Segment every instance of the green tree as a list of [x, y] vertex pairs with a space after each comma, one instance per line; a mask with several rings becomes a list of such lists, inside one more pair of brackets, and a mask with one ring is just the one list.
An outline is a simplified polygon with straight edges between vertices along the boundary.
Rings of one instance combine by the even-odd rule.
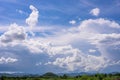
[[68, 77], [65, 73], [63, 76], [64, 79], [67, 79]]
[[6, 76], [1, 76], [1, 80], [5, 80], [6, 78]]

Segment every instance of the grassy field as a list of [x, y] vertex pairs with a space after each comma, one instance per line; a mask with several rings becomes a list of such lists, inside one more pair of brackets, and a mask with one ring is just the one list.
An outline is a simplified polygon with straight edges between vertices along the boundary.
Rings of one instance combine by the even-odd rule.
[[120, 80], [120, 74], [101, 74], [87, 75], [82, 75], [71, 77], [64, 74], [63, 76], [50, 75], [48, 74], [44, 76], [32, 77], [25, 76], [21, 77], [10, 77], [2, 76], [0, 80]]

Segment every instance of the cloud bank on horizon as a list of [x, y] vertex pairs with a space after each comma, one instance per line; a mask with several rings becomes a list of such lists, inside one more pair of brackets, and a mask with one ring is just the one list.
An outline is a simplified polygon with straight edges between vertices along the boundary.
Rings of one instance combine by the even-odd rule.
[[[37, 32], [33, 29], [39, 29], [38, 25], [37, 24], [40, 17], [39, 16], [39, 9], [33, 5], [30, 5], [29, 8], [32, 12], [28, 16], [25, 21], [28, 26], [22, 25], [21, 27], [20, 25], [15, 23], [11, 24], [10, 25], [8, 30], [4, 30], [4, 33], [3, 31], [4, 27], [5, 29], [7, 28], [3, 26], [1, 30], [0, 31], [2, 32], [0, 36], [0, 72], [5, 72], [3, 71], [10, 72], [28, 72], [33, 73], [31, 72], [37, 73], [41, 73], [50, 71], [55, 72], [107, 72], [111, 72], [116, 71], [120, 72], [120, 53], [119, 55], [120, 49], [120, 24], [116, 21], [98, 17], [94, 19], [92, 18], [87, 19], [79, 21], [81, 23], [77, 25], [78, 20], [74, 19], [70, 20], [72, 21], [68, 21], [68, 24], [70, 25], [76, 24], [75, 26], [66, 28], [62, 27], [58, 29], [57, 31], [58, 27], [53, 26], [51, 30], [49, 26], [47, 30], [45, 29], [42, 33], [40, 29]], [[89, 15], [98, 16], [101, 14], [100, 9], [95, 7], [96, 8], [91, 8], [90, 12], [88, 12]], [[33, 36], [29, 35], [29, 30], [34, 34], [36, 35]]]

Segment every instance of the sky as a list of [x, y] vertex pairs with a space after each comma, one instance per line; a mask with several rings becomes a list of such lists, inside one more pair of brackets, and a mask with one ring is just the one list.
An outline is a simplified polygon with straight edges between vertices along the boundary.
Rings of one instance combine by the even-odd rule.
[[43, 73], [47, 72], [64, 73], [68, 73], [89, 72], [106, 72], [104, 73], [113, 72], [120, 72], [120, 15], [120, 0], [0, 0], [0, 73], [4, 72], [15, 73]]

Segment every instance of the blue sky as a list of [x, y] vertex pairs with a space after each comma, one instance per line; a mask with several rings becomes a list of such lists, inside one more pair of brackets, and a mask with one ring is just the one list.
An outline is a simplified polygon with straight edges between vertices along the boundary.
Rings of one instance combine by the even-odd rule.
[[117, 71], [120, 72], [120, 34], [120, 9], [119, 11], [120, 5], [120, 1], [118, 0], [68, 0], [28, 0], [30, 1], [24, 0], [0, 0], [0, 72], [14, 72], [37, 73], [44, 73], [49, 71], [58, 73], [69, 72], [113, 72]]
[[[19, 24], [25, 24], [24, 20], [27, 18], [30, 13], [29, 6], [30, 5], [32, 4], [33, 5], [40, 11], [39, 25], [61, 25], [70, 26], [68, 22], [68, 21], [73, 19], [78, 20], [78, 18], [81, 18], [83, 20], [91, 18], [97, 18], [89, 14], [89, 11], [94, 8], [98, 7], [101, 11], [101, 15], [100, 13], [99, 17], [103, 17], [109, 19], [115, 20], [119, 22], [119, 13], [120, 15], [119, 6], [120, 5], [119, 0], [105, 0], [107, 1], [101, 0], [96, 0], [98, 1], [93, 0], [89, 1], [90, 0], [68, 0], [70, 1], [64, 0], [64, 1], [62, 0], [58, 1], [54, 0], [50, 1], [39, 0], [33, 1], [34, 0], [28, 1], [21, 0], [19, 1], [15, 0], [11, 1], [7, 0], [3, 1], [1, 0], [0, 3], [1, 1], [0, 9], [1, 7], [0, 14], [0, 18], [2, 22], [2, 24], [5, 23], [9, 24], [15, 22]], [[23, 14], [21, 14], [20, 15], [19, 10], [23, 11]]]

